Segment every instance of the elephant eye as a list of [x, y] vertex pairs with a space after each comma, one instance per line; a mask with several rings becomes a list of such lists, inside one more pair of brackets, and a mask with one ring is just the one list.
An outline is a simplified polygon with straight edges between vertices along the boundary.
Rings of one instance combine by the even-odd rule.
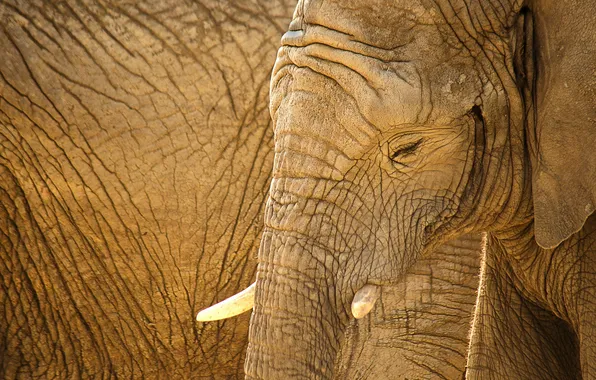
[[394, 162], [402, 164], [401, 160], [406, 157], [415, 153], [417, 149], [422, 143], [423, 139], [419, 139], [418, 141], [412, 142], [405, 145], [401, 146], [397, 149], [390, 155], [390, 159]]

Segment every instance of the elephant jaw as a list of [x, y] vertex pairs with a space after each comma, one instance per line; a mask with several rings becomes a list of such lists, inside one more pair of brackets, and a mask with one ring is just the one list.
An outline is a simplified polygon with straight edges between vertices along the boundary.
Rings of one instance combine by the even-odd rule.
[[[201, 311], [197, 315], [196, 320], [204, 322], [220, 320], [233, 317], [252, 309], [254, 305], [255, 286], [257, 282], [254, 282], [246, 289], [228, 298], [221, 302]], [[353, 315], [356, 319], [360, 319], [367, 315], [373, 308], [380, 295], [380, 287], [373, 285], [365, 285], [356, 293], [352, 302], [351, 309]]]
[[210, 307], [199, 312], [196, 317], [197, 321], [205, 322], [225, 319], [233, 317], [252, 309], [254, 305], [254, 298], [256, 281], [244, 290]]

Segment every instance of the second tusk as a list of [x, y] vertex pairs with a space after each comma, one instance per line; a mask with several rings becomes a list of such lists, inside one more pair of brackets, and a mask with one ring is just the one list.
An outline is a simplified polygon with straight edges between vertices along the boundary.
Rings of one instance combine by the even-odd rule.
[[353, 316], [357, 319], [363, 318], [365, 316], [370, 313], [376, 302], [380, 296], [380, 290], [381, 290], [379, 286], [367, 284], [360, 289], [355, 295], [353, 301], [351, 305], [351, 309]]

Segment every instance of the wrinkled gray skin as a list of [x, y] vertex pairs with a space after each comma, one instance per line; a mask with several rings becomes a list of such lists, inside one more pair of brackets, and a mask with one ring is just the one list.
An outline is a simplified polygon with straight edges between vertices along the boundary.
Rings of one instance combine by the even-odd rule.
[[[256, 251], [262, 229], [262, 216], [273, 159], [273, 135], [267, 107], [269, 75], [281, 34], [288, 24], [295, 4], [291, 2], [242, 1], [189, 3], [178, 1], [143, 3], [65, 2], [6, 2], [0, 4], [0, 249], [0, 378], [242, 378], [249, 314], [225, 322], [195, 323], [195, 312], [236, 292], [254, 280]], [[479, 269], [479, 235], [464, 237], [439, 248], [415, 266], [393, 286], [385, 288], [377, 308], [361, 322], [351, 321], [341, 345], [337, 371], [346, 378], [394, 378], [459, 377], [464, 370], [469, 326]]]
[[596, 2], [538, 0], [525, 2], [417, 0], [328, 0], [300, 1], [288, 32], [283, 36], [271, 83], [271, 109], [275, 132], [275, 160], [262, 240], [259, 252], [255, 305], [251, 321], [246, 370], [249, 379], [313, 378], [326, 379], [341, 375], [338, 353], [352, 320], [349, 307], [356, 292], [368, 283], [386, 287], [400, 280], [411, 266], [449, 238], [473, 231], [488, 231], [480, 290], [471, 339], [467, 379], [559, 379], [596, 378], [596, 255], [596, 217], [590, 216], [596, 207], [596, 82], [593, 75], [596, 64]]

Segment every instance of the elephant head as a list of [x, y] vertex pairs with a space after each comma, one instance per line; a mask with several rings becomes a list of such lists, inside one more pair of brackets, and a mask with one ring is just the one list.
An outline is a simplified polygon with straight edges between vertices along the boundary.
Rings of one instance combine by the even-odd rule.
[[530, 231], [531, 245], [549, 250], [579, 231], [596, 206], [596, 156], [589, 156], [590, 147], [596, 146], [594, 97], [596, 87], [589, 64], [594, 62], [596, 39], [594, 28], [584, 17], [593, 1], [572, 8], [548, 0], [521, 2], [400, 0], [396, 1], [300, 1], [280, 49], [272, 75], [270, 108], [275, 131], [275, 159], [261, 245], [246, 365], [247, 378], [331, 378], [343, 331], [351, 317], [363, 317], [372, 307], [381, 287], [397, 281], [414, 262], [445, 240], [472, 231], [488, 231], [498, 238], [509, 239], [520, 231]]

